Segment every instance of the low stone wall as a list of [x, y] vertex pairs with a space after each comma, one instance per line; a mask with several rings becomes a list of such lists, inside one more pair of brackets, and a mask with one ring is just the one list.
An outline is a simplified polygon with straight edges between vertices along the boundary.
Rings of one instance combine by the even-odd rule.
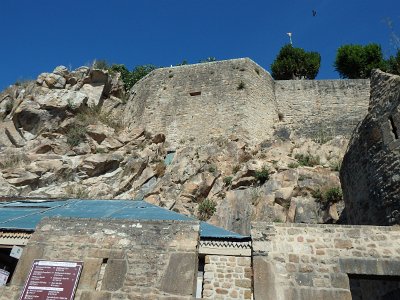
[[0, 288], [0, 300], [18, 299], [34, 259], [70, 261], [83, 261], [83, 269], [80, 279], [75, 299], [193, 299], [195, 290], [195, 279], [198, 264], [197, 247], [199, 236], [199, 223], [195, 221], [138, 221], [112, 220], [72, 219], [44, 219], [38, 226], [36, 230], [25, 249], [12, 279], [12, 287]]
[[[348, 274], [400, 276], [400, 228], [396, 227], [353, 226], [264, 223], [259, 223], [253, 223], [252, 229], [253, 249], [254, 291], [255, 300], [264, 299], [284, 300], [289, 299], [322, 299], [327, 300], [352, 299]], [[396, 284], [397, 288], [400, 288], [400, 284]]]
[[252, 280], [251, 257], [219, 256], [221, 255], [206, 255], [205, 260], [205, 270], [204, 275], [203, 296], [204, 299], [251, 299], [252, 295]]

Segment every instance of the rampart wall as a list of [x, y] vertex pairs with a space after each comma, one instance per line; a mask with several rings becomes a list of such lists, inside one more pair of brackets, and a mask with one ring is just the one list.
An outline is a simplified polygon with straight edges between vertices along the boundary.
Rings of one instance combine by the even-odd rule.
[[253, 144], [260, 142], [271, 137], [276, 128], [283, 125], [303, 136], [315, 137], [319, 135], [330, 136], [339, 134], [349, 136], [357, 124], [367, 113], [369, 97], [369, 80], [302, 80], [274, 81], [268, 72], [248, 58], [230, 60], [157, 69], [137, 83], [131, 91], [132, 95], [123, 113], [125, 123], [132, 126], [142, 126], [152, 132], [164, 132], [173, 148], [188, 143], [197, 145], [209, 142], [214, 138], [222, 136], [227, 137], [233, 134]]
[[[394, 299], [389, 295], [397, 295], [400, 291], [400, 247], [400, 228], [396, 227], [329, 225], [270, 223], [252, 223], [254, 287], [254, 299], [295, 300], [322, 299], [326, 300], [365, 299]], [[366, 280], [359, 280], [360, 276], [371, 276]], [[385, 276], [385, 280], [379, 280], [377, 276]]]
[[343, 135], [349, 137], [356, 126], [365, 116], [367, 112], [370, 92], [370, 83], [368, 79], [356, 79], [354, 80], [283, 80], [275, 81], [275, 93], [277, 105], [286, 126], [303, 136], [322, 138], [326, 136]]
[[129, 101], [124, 114], [125, 122], [136, 126], [143, 126], [152, 132], [164, 132], [167, 136], [167, 140], [175, 146], [188, 142], [199, 144], [208, 142], [214, 137], [225, 136], [236, 134], [246, 139], [261, 141], [271, 135], [270, 129], [278, 119], [273, 89], [273, 79], [265, 70], [249, 59], [236, 59], [224, 61], [158, 69], [154, 71], [135, 85], [132, 90], [133, 96]]

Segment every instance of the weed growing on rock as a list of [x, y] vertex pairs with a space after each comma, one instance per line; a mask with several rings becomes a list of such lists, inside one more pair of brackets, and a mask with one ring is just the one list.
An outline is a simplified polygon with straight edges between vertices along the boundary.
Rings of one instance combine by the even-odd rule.
[[256, 171], [255, 176], [254, 176], [258, 181], [260, 184], [264, 184], [269, 178], [269, 170], [267, 166], [265, 165], [264, 165], [261, 170]]
[[228, 177], [224, 177], [223, 181], [226, 186], [227, 186], [231, 185], [233, 177], [231, 176], [226, 176]]
[[199, 204], [198, 209], [198, 216], [200, 220], [205, 221], [207, 220], [215, 213], [216, 209], [216, 205], [215, 201], [206, 198]]
[[300, 165], [297, 163], [292, 162], [288, 164], [288, 168], [289, 168], [293, 169], [298, 167]]
[[312, 195], [316, 200], [318, 202], [322, 205], [327, 206], [331, 204], [336, 203], [342, 200], [343, 196], [342, 191], [340, 187], [334, 187], [326, 188], [326, 187], [321, 189], [319, 188], [315, 191], [312, 192]]
[[20, 153], [7, 153], [4, 158], [0, 161], [0, 165], [1, 169], [4, 169], [17, 167], [23, 164], [29, 164], [30, 162], [30, 160], [26, 154]]
[[77, 124], [74, 124], [74, 125], [70, 127], [66, 134], [67, 138], [67, 143], [72, 147], [78, 146], [80, 143], [86, 140], [86, 136], [87, 130], [85, 126], [81, 126]]
[[318, 156], [306, 155], [300, 154], [296, 154], [294, 158], [298, 160], [300, 166], [307, 166], [312, 167], [320, 164], [320, 160]]
[[240, 165], [237, 165], [233, 166], [232, 172], [234, 173], [232, 174], [236, 174], [240, 169]]

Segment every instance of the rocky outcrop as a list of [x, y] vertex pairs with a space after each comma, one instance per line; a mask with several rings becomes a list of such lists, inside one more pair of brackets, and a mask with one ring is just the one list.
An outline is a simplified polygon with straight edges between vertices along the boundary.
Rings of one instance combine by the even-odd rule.
[[368, 114], [363, 121], [359, 124], [352, 137], [347, 151], [344, 157], [340, 174], [346, 206], [346, 214], [349, 224], [366, 224], [385, 225], [400, 224], [400, 141], [399, 137], [400, 131], [400, 77], [375, 70], [372, 75], [371, 82], [371, 95]]
[[[83, 67], [71, 71], [61, 65], [51, 73], [41, 74], [36, 82], [13, 86], [0, 94], [0, 113], [4, 114], [0, 127], [0, 193], [4, 196], [20, 196], [54, 198], [140, 199], [188, 215], [201, 218], [214, 224], [248, 235], [251, 221], [318, 223], [338, 223], [344, 206], [340, 196], [327, 198], [325, 194], [330, 190], [340, 191], [337, 170], [347, 144], [346, 138], [336, 137], [325, 143], [298, 137], [282, 123], [269, 133], [271, 137], [260, 143], [249, 143], [242, 133], [209, 136], [207, 141], [199, 145], [196, 141], [196, 130], [190, 138], [171, 141], [165, 132], [151, 132], [141, 124], [137, 127], [128, 126], [120, 120], [126, 107], [122, 98], [127, 99], [119, 75]], [[9, 104], [1, 110], [1, 105], [5, 101]]]

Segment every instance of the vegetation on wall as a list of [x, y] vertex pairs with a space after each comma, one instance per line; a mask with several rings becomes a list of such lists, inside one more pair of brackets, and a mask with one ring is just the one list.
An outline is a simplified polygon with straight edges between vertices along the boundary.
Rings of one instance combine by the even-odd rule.
[[315, 79], [318, 73], [320, 67], [321, 57], [319, 53], [315, 52], [307, 52], [301, 48], [296, 48], [289, 44], [282, 47], [278, 55], [274, 61], [271, 66], [272, 77], [277, 80], [304, 79]]

